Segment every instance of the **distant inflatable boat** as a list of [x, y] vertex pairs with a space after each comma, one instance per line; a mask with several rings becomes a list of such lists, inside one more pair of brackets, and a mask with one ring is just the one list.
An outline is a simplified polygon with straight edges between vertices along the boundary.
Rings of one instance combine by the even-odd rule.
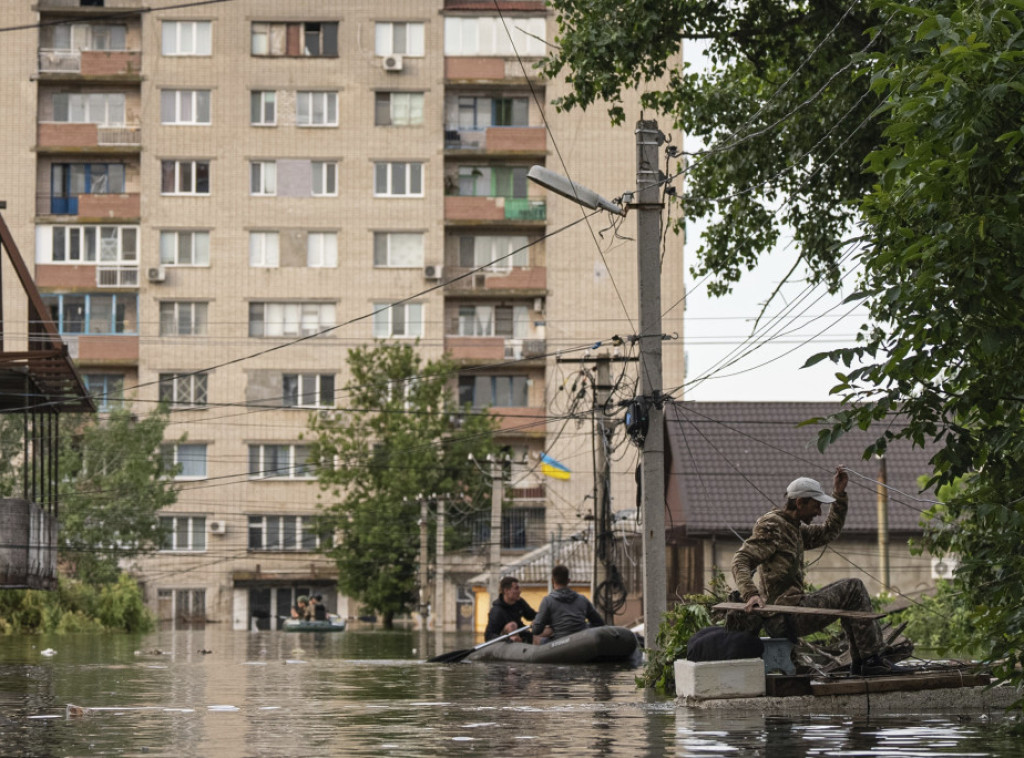
[[326, 620], [310, 620], [288, 619], [284, 620], [281, 626], [281, 630], [289, 632], [340, 632], [345, 631], [346, 625], [346, 621], [341, 618], [330, 618]]
[[629, 661], [637, 651], [638, 646], [635, 634], [629, 628], [614, 626], [604, 626], [591, 628], [539, 645], [511, 642], [499, 642], [479, 649], [467, 656], [466, 661], [487, 662], [505, 662], [551, 664], [577, 664], [622, 662]]

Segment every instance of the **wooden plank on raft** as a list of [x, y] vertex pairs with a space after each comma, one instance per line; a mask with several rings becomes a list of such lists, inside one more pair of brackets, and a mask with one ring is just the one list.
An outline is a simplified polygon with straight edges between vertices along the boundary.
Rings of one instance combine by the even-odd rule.
[[[868, 611], [859, 611], [797, 606], [778, 605], [768, 605], [755, 608], [753, 612], [764, 614], [774, 613], [828, 616], [840, 618], [863, 619], [877, 619], [882, 618], [887, 614]], [[727, 610], [744, 611], [746, 607], [744, 603], [721, 602], [712, 607], [716, 610]]]
[[811, 691], [814, 696], [850, 695], [901, 691], [901, 692], [983, 686], [990, 683], [991, 676], [984, 674], [953, 672], [923, 672], [921, 673], [858, 678], [852, 677], [847, 679], [811, 682]]

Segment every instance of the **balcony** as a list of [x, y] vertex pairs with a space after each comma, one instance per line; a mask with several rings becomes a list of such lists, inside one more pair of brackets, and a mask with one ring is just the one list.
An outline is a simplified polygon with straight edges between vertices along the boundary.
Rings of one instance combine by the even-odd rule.
[[141, 149], [141, 128], [137, 124], [114, 126], [105, 126], [87, 123], [39, 122], [37, 145], [39, 152], [61, 152], [136, 153]]
[[67, 196], [41, 195], [37, 196], [36, 214], [41, 216], [50, 215], [65, 215], [108, 220], [113, 219], [134, 220], [140, 218], [140, 195], [136, 193], [108, 193], [106, 194], [84, 194]]
[[139, 265], [96, 265], [96, 286], [102, 288], [118, 287], [123, 288], [139, 287]]
[[445, 220], [462, 222], [493, 221], [510, 221], [541, 224], [546, 222], [546, 203], [543, 199], [523, 198], [456, 196], [445, 196]]
[[458, 82], [478, 82], [483, 81], [496, 84], [504, 83], [522, 85], [524, 81], [541, 82], [544, 80], [533, 66], [540, 58], [526, 58], [521, 62], [515, 57], [481, 56], [446, 56], [444, 63], [446, 83], [450, 84]]
[[[546, 267], [513, 268], [496, 271], [481, 271], [445, 264], [446, 278], [462, 277], [445, 285], [445, 292], [448, 296], [462, 294], [480, 296], [503, 296], [539, 297], [546, 295]], [[463, 276], [471, 271], [476, 271], [467, 276]]]
[[[445, 337], [445, 351], [455, 360], [466, 364], [481, 363], [496, 363], [506, 361], [520, 361], [541, 358], [546, 354], [546, 339], [520, 339], [498, 336], [485, 337], [471, 336], [464, 336], [453, 333]], [[452, 332], [457, 332], [458, 324], [456, 319]]]
[[76, 76], [100, 78], [109, 77], [119, 80], [127, 78], [141, 80], [141, 51], [65, 50], [39, 49], [38, 73], [47, 80], [58, 79], [67, 76]]
[[445, 130], [445, 151], [473, 151], [491, 154], [526, 155], [546, 155], [546, 131], [544, 127], [518, 126], [502, 126], [479, 129], [461, 129], [446, 125]]

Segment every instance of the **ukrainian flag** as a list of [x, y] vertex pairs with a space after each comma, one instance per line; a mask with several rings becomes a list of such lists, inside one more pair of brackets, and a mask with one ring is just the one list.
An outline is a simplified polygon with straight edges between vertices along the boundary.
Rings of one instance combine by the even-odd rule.
[[542, 473], [550, 477], [561, 480], [569, 480], [571, 477], [571, 471], [563, 464], [552, 458], [545, 453], [541, 453], [541, 469]]

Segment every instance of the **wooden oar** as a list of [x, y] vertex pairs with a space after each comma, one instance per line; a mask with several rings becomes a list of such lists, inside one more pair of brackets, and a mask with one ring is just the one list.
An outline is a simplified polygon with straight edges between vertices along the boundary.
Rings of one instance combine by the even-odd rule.
[[526, 625], [514, 631], [485, 642], [469, 649], [459, 650], [446, 653], [428, 659], [427, 662], [448, 663], [459, 662], [474, 652], [490, 645], [506, 639], [529, 629], [531, 625]]

